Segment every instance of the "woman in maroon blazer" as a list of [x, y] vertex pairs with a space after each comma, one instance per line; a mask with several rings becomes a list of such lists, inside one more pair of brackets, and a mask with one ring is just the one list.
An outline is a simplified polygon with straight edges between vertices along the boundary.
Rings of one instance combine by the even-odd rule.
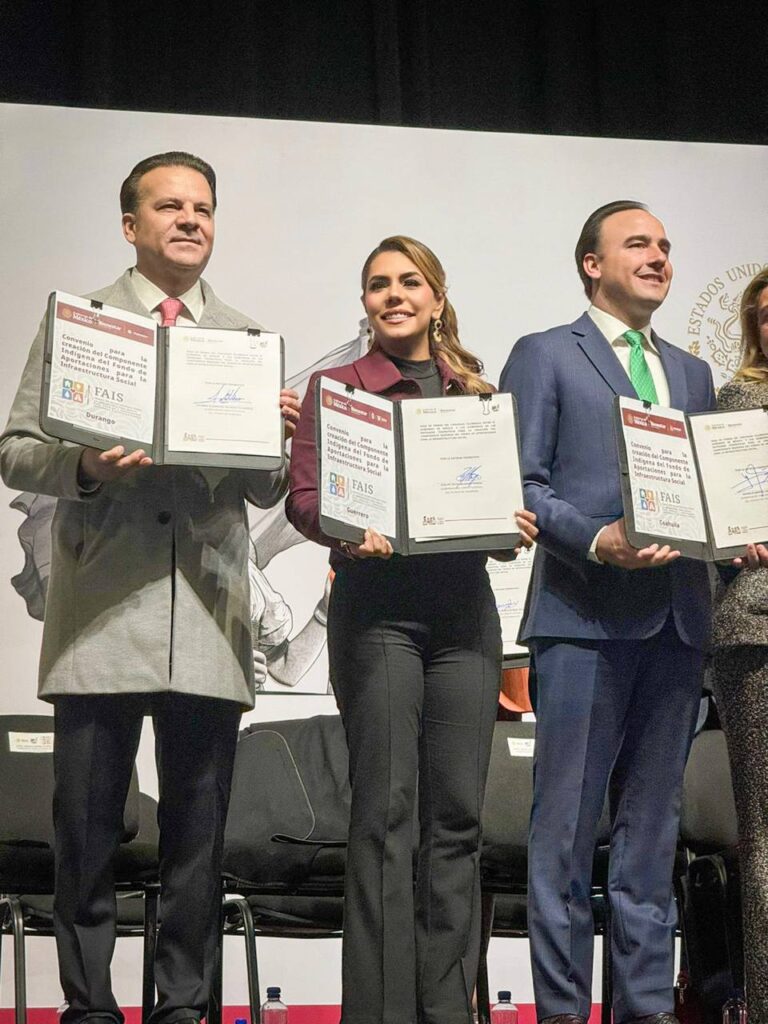
[[[319, 527], [313, 379], [309, 383], [292, 451], [287, 517], [304, 536], [330, 548], [335, 577], [327, 620], [330, 675], [349, 744], [352, 803], [346, 882], [343, 957], [342, 1024], [367, 1024], [396, 1020], [411, 1024], [469, 1024], [479, 953], [480, 911], [479, 866], [481, 812], [499, 689], [501, 657], [500, 626], [482, 552], [462, 552], [403, 557], [393, 554], [388, 538], [369, 528], [361, 545], [327, 537]], [[492, 391], [482, 375], [482, 362], [460, 345], [455, 312], [447, 299], [444, 270], [425, 245], [400, 235], [384, 240], [367, 259], [362, 273], [363, 300], [371, 330], [371, 350], [352, 364], [322, 371], [340, 382], [394, 399]], [[537, 532], [531, 513], [519, 512], [517, 521], [528, 546]], [[418, 862], [414, 894], [412, 866], [417, 790], [418, 794]]]

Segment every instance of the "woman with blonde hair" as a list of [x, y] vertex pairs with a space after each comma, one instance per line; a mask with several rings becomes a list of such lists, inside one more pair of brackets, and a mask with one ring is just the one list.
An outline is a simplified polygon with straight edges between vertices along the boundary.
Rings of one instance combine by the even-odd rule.
[[[721, 581], [713, 617], [714, 687], [719, 712], [727, 739], [737, 808], [743, 898], [744, 940], [748, 1009], [751, 1024], [768, 1024], [768, 809], [768, 568], [751, 566], [757, 552], [748, 550], [749, 558], [741, 560], [741, 567], [720, 567]], [[733, 379], [722, 387], [718, 396], [718, 407], [725, 410], [742, 410], [768, 406], [768, 266], [759, 272], [744, 290], [741, 302], [742, 349], [740, 365]]]
[[[319, 526], [314, 413], [314, 379], [309, 384], [292, 450], [287, 517], [303, 535], [329, 548], [335, 576], [327, 619], [330, 675], [349, 744], [352, 803], [346, 875], [342, 1007], [342, 1024], [472, 1024], [471, 1004], [480, 948], [480, 820], [499, 690], [501, 659], [500, 626], [482, 552], [445, 553], [399, 557], [384, 536], [369, 528], [361, 544], [344, 543], [323, 534]], [[493, 391], [482, 375], [482, 363], [460, 343], [455, 312], [447, 298], [445, 274], [436, 256], [424, 244], [402, 235], [383, 240], [364, 262], [362, 299], [371, 329], [369, 353], [351, 364], [324, 372], [341, 382], [395, 399]], [[532, 514], [520, 511], [517, 522], [528, 546], [537, 532]], [[418, 802], [416, 886], [413, 882], [414, 821]]]

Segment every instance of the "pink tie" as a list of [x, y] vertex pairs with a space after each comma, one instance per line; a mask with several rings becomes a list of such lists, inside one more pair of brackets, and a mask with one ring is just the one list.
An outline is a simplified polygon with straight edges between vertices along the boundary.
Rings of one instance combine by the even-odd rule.
[[184, 306], [183, 302], [177, 298], [167, 297], [159, 305], [162, 319], [160, 325], [163, 327], [175, 326], [177, 318]]

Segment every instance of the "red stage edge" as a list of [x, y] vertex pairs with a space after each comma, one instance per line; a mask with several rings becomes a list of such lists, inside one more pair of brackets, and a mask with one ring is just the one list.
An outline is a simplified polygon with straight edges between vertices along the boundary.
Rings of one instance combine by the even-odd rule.
[[[339, 1007], [331, 1005], [289, 1005], [289, 1024], [339, 1024]], [[28, 1008], [27, 1017], [27, 1024], [57, 1024], [56, 1008]], [[250, 1021], [248, 1008], [244, 1006], [238, 1007], [225, 1007], [223, 1015], [223, 1024], [233, 1024], [238, 1019], [244, 1019], [250, 1024], [259, 1024]], [[533, 1004], [517, 1004], [519, 1012], [518, 1024], [536, 1024], [535, 1008]], [[141, 1024], [141, 1012], [139, 1007], [124, 1008], [126, 1024]], [[1, 1008], [0, 1013], [0, 1024], [14, 1024], [14, 1012], [12, 1008]], [[593, 1006], [589, 1024], [599, 1024], [601, 1006], [597, 1004]]]

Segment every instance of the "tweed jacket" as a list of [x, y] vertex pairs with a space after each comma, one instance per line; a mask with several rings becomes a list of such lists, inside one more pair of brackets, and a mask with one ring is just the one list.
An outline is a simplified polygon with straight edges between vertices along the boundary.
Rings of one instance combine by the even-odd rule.
[[[227, 699], [246, 707], [253, 706], [253, 671], [249, 605], [247, 500], [265, 508], [277, 502], [287, 487], [287, 472], [228, 471], [204, 472], [188, 467], [144, 467], [121, 481], [102, 484], [95, 492], [85, 493], [78, 487], [77, 472], [81, 448], [45, 435], [39, 424], [39, 400], [45, 328], [44, 319], [32, 346], [6, 427], [0, 438], [0, 473], [8, 487], [55, 496], [58, 500], [52, 528], [52, 552], [39, 675], [39, 697], [49, 700], [60, 695], [175, 692]], [[250, 319], [219, 301], [205, 281], [201, 281], [205, 303], [200, 326], [227, 328], [257, 326]], [[89, 296], [117, 307], [149, 316], [134, 291], [129, 270], [113, 284]]]
[[[742, 645], [768, 645], [768, 568], [738, 570], [731, 566], [721, 566], [720, 571], [721, 579], [715, 602], [712, 643], [714, 648]], [[722, 387], [718, 395], [718, 408], [725, 410], [743, 410], [768, 405], [768, 382], [739, 380], [729, 382]]]

